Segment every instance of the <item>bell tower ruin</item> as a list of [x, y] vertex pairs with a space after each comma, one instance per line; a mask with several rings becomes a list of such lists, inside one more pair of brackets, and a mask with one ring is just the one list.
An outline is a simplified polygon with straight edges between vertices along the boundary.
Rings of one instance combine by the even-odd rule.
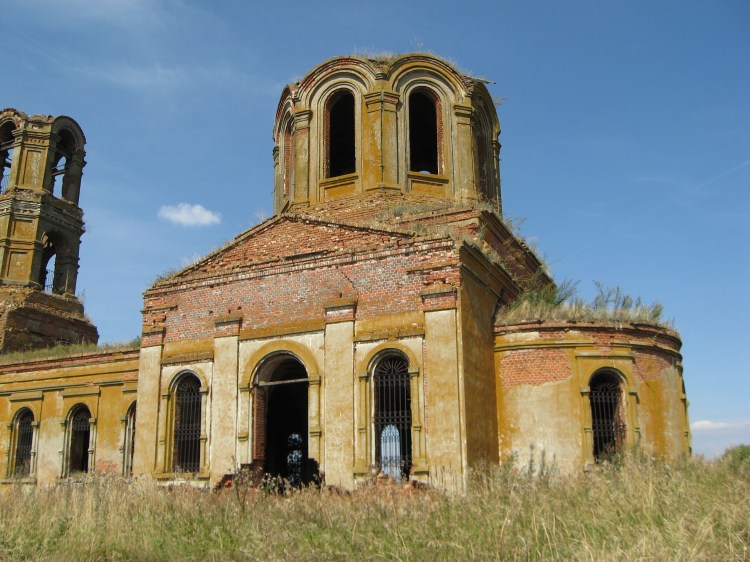
[[29, 116], [15, 108], [0, 111], [0, 352], [34, 349], [62, 343], [95, 343], [98, 339], [97, 329], [83, 313], [83, 305], [75, 295], [78, 269], [80, 240], [84, 231], [83, 210], [78, 206], [82, 173], [85, 162], [85, 138], [79, 125], [71, 118], [36, 115]]

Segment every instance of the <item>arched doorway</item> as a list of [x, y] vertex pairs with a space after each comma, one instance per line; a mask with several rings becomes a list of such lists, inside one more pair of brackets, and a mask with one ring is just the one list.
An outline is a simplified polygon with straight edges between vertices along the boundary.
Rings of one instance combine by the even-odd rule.
[[258, 371], [255, 384], [254, 416], [255, 462], [263, 466], [265, 474], [282, 477], [295, 486], [310, 483], [313, 471], [308, 453], [308, 391], [309, 383], [306, 368], [294, 355], [283, 353], [269, 358]]

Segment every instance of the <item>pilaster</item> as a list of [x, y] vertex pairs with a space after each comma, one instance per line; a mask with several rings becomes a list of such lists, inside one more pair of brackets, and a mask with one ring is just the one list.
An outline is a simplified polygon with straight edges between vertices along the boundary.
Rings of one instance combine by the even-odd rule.
[[161, 371], [161, 363], [163, 344], [157, 333], [153, 333], [151, 339], [159, 341], [153, 345], [141, 348], [139, 359], [139, 374], [137, 390], [138, 402], [138, 409], [136, 420], [135, 448], [133, 462], [133, 475], [147, 474], [152, 475], [157, 467], [157, 460], [156, 456], [160, 430], [163, 432], [163, 428], [158, 427], [159, 418]]
[[241, 316], [229, 315], [215, 320], [214, 361], [211, 402], [211, 458], [209, 464], [211, 482], [217, 481], [224, 475], [234, 471], [237, 457], [237, 414], [239, 405], [238, 380], [238, 336], [242, 321]]
[[356, 310], [356, 300], [340, 299], [325, 306], [325, 351], [323, 385], [325, 409], [324, 428], [325, 439], [324, 450], [324, 467], [327, 483], [350, 489], [354, 486], [353, 470], [354, 466], [353, 434], [354, 428], [354, 395], [355, 387], [354, 364], [354, 318]]

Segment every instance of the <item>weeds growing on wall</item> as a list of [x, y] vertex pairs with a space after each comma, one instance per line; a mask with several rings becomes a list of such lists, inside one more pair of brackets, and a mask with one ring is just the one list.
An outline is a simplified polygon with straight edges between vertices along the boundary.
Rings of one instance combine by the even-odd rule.
[[598, 293], [592, 301], [588, 302], [577, 296], [577, 282], [566, 280], [557, 285], [543, 284], [539, 282], [533, 282], [521, 293], [517, 299], [498, 313], [498, 321], [503, 324], [510, 324], [527, 321], [577, 321], [581, 322], [642, 323], [672, 328], [673, 322], [663, 317], [663, 306], [657, 302], [645, 304], [640, 297], [634, 298], [624, 293], [619, 286], [614, 288], [595, 282]]
[[67, 357], [84, 353], [123, 351], [140, 348], [140, 335], [132, 340], [125, 342], [113, 342], [102, 344], [85, 343], [81, 344], [60, 344], [49, 348], [39, 349], [28, 351], [19, 351], [0, 354], [0, 364], [7, 364], [40, 359], [55, 359]]
[[247, 559], [278, 560], [653, 560], [748, 560], [750, 551], [750, 476], [733, 469], [727, 459], [709, 462], [699, 459], [670, 464], [637, 456], [615, 464], [602, 464], [585, 474], [565, 477], [548, 470], [536, 477], [510, 463], [474, 471], [466, 494], [447, 494], [395, 485], [367, 486], [355, 492], [307, 489], [286, 494], [255, 492], [247, 494], [241, 507], [231, 489], [216, 493], [184, 486], [159, 487], [149, 480], [128, 481], [110, 477], [91, 477], [82, 485], [60, 485], [45, 490], [8, 486], [0, 488], [0, 560], [224, 560]]

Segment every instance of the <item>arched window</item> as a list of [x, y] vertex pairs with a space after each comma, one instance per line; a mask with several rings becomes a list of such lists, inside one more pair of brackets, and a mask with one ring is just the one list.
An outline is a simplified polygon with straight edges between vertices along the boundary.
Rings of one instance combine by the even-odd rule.
[[75, 150], [75, 141], [71, 133], [64, 129], [59, 132], [60, 138], [56, 145], [55, 152], [51, 164], [51, 177], [50, 192], [54, 194], [58, 184], [57, 178], [62, 176], [61, 183], [62, 187], [61, 191], [65, 191], [64, 188], [67, 180], [66, 176], [69, 171], [69, 165], [72, 160], [72, 156]]
[[607, 371], [595, 373], [590, 382], [590, 401], [592, 421], [593, 445], [593, 452], [595, 460], [602, 460], [621, 452], [625, 434], [624, 413], [622, 399], [622, 386], [620, 378], [614, 373]]
[[409, 171], [433, 174], [439, 174], [439, 114], [437, 100], [431, 93], [424, 90], [418, 90], [409, 95]]
[[181, 379], [176, 388], [175, 394], [173, 450], [173, 470], [177, 472], [198, 472], [200, 468], [201, 409], [201, 382], [195, 374], [187, 374]]
[[134, 453], [136, 424], [136, 403], [134, 402], [128, 409], [125, 419], [125, 431], [123, 447], [123, 476], [127, 477], [132, 475], [132, 468]]
[[356, 172], [355, 137], [355, 105], [353, 93], [346, 91], [342, 91], [332, 95], [328, 103], [325, 143], [327, 152], [327, 158], [326, 177], [334, 177]]
[[67, 281], [63, 272], [64, 268], [58, 262], [58, 254], [61, 246], [66, 246], [60, 243], [60, 237], [54, 233], [43, 236], [42, 259], [38, 277], [38, 281], [45, 291], [50, 293], [61, 294], [65, 293]]
[[289, 196], [292, 188], [293, 160], [294, 151], [292, 129], [292, 120], [290, 117], [285, 129], [283, 139], [284, 144], [283, 163], [284, 167], [283, 188], [283, 193], [285, 197]]
[[480, 195], [484, 197], [489, 197], [489, 188], [488, 190], [490, 171], [488, 165], [489, 160], [488, 155], [488, 149], [487, 136], [481, 122], [477, 124], [477, 130], [475, 138], [476, 146], [475, 145], [476, 161], [476, 174], [477, 190]]
[[399, 354], [389, 354], [382, 358], [376, 365], [374, 373], [374, 423], [376, 464], [382, 472], [396, 479], [408, 478], [412, 463], [412, 449], [411, 436], [412, 424], [410, 378], [407, 361]]
[[78, 472], [89, 472], [89, 457], [91, 424], [90, 420], [91, 416], [89, 409], [85, 406], [81, 405], [72, 410], [69, 420], [70, 438], [68, 456], [68, 474], [72, 474]]
[[24, 408], [17, 414], [13, 428], [14, 455], [13, 460], [12, 475], [18, 477], [25, 477], [30, 476], [32, 468], [32, 457], [33, 437], [34, 429], [33, 425], [34, 419], [33, 413], [28, 409]]
[[0, 129], [0, 194], [5, 192], [8, 186], [13, 156], [14, 144], [13, 132], [16, 126], [11, 122], [6, 122]]

